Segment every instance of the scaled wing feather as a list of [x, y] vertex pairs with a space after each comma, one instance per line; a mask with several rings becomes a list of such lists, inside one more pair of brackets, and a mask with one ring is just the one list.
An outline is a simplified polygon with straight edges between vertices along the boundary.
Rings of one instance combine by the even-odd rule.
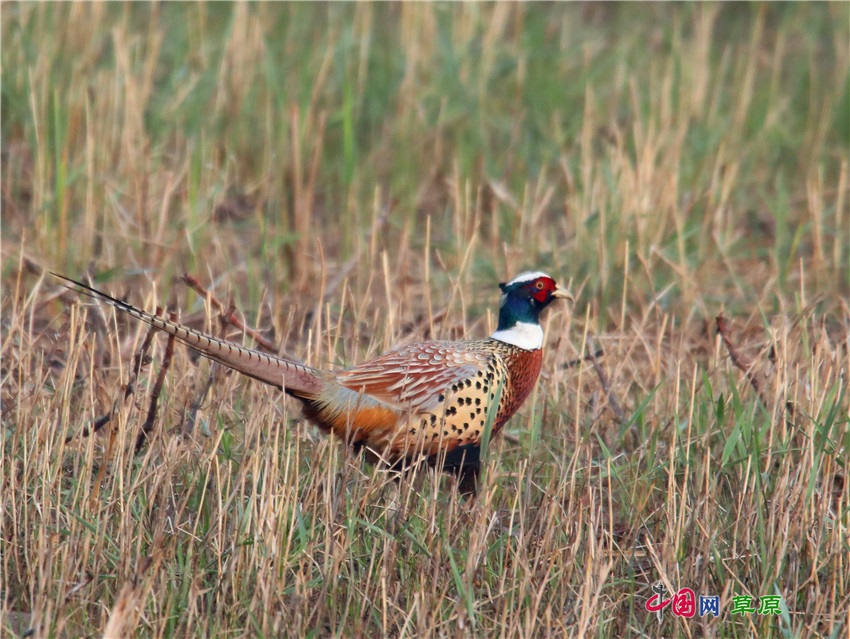
[[336, 379], [343, 386], [353, 391], [367, 395], [386, 403], [403, 409], [428, 410], [434, 408], [439, 402], [439, 396], [446, 393], [452, 386], [472, 377], [488, 365], [488, 357], [484, 354], [464, 349], [455, 342], [424, 342], [391, 351], [363, 365], [337, 372]]

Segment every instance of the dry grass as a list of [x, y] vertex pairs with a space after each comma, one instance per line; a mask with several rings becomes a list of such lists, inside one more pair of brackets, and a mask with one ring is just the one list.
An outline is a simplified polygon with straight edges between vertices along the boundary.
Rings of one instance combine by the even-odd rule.
[[[848, 211], [848, 5], [267, 5], [3, 4], [2, 179], [3, 226], [0, 635], [33, 627], [35, 636], [642, 636], [846, 636], [850, 622], [850, 484], [847, 480], [850, 346], [850, 215]], [[150, 444], [134, 452], [166, 346], [158, 338], [129, 398], [123, 396], [146, 329], [78, 299], [44, 275], [44, 269], [94, 276], [100, 285], [148, 309], [166, 302], [189, 324], [220, 332], [217, 318], [176, 276], [190, 270], [282, 348], [316, 366], [346, 366], [407, 340], [482, 335], [493, 329], [498, 280], [527, 267], [544, 268], [578, 295], [576, 307], [549, 312], [543, 376], [534, 394], [495, 445], [479, 501], [464, 504], [450, 480], [426, 473], [397, 482], [303, 424], [295, 406], [272, 390], [214, 368], [178, 347], [170, 364]], [[656, 582], [722, 598], [720, 619], [649, 614], [643, 606]], [[731, 597], [782, 594], [783, 615], [731, 614]], [[583, 358], [591, 342], [605, 351], [597, 366]], [[92, 437], [83, 433], [114, 407], [112, 419]], [[727, 342], [715, 333], [722, 312]]]

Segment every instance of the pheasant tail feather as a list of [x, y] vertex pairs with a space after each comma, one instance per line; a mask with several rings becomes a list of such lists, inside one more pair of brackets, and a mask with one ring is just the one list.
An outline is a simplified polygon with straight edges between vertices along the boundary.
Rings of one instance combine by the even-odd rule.
[[289, 394], [306, 399], [316, 398], [325, 387], [325, 382], [320, 371], [296, 362], [277, 356], [265, 353], [210, 336], [180, 324], [146, 312], [134, 306], [80, 282], [52, 272], [56, 277], [79, 287], [89, 296], [100, 300], [166, 333], [206, 357], [267, 384], [283, 389]]

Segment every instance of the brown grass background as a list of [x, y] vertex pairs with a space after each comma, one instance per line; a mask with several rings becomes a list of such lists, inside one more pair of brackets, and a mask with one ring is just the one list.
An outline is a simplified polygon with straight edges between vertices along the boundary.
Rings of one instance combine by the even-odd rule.
[[[850, 253], [847, 5], [347, 4], [2, 4], [2, 399], [0, 635], [32, 631], [35, 636], [552, 636], [783, 637], [846, 636], [850, 623], [850, 490], [847, 479]], [[304, 424], [293, 402], [177, 348], [168, 369], [151, 440], [134, 452], [166, 343], [158, 338], [129, 398], [123, 397], [145, 329], [62, 288], [46, 270], [84, 278], [146, 309], [168, 304], [190, 326], [221, 332], [217, 313], [179, 279], [188, 271], [283, 350], [317, 367], [346, 367], [405, 341], [482, 336], [494, 329], [498, 282], [526, 268], [544, 269], [573, 290], [578, 302], [548, 312], [544, 372], [535, 392], [494, 445], [480, 499], [468, 505], [448, 479], [424, 472], [398, 482]], [[647, 614], [644, 604], [656, 582], [722, 598], [720, 618]], [[784, 600], [781, 615], [732, 614], [732, 597], [778, 595]], [[592, 346], [604, 350], [598, 369], [585, 358]], [[89, 437], [94, 420], [112, 412], [107, 425]], [[716, 332], [719, 315], [727, 319], [726, 344]]]

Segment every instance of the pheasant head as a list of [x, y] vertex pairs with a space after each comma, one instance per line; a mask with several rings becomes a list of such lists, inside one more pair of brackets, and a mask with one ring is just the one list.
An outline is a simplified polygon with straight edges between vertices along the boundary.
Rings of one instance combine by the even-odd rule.
[[568, 291], [558, 288], [554, 280], [547, 274], [535, 271], [521, 273], [509, 282], [500, 284], [501, 291], [498, 328], [491, 338], [508, 343], [526, 350], [536, 350], [541, 348], [543, 343], [543, 332], [539, 322], [539, 314], [555, 299], [574, 299]]

